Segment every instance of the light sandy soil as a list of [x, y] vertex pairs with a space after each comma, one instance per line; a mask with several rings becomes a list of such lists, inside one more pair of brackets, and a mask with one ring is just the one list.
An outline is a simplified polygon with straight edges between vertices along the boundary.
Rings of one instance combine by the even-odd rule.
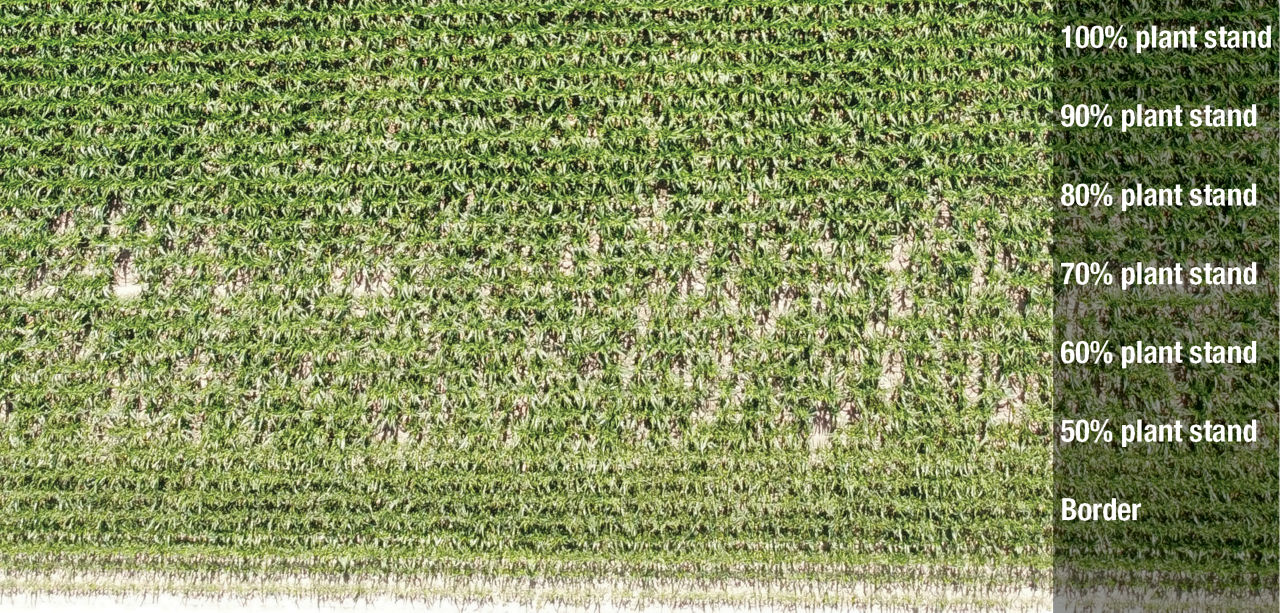
[[272, 611], [325, 613], [343, 611], [466, 613], [878, 613], [953, 611], [1010, 611], [1036, 613], [1052, 609], [1051, 594], [1033, 579], [995, 585], [959, 583], [927, 574], [928, 569], [902, 567], [903, 577], [913, 577], [911, 585], [866, 583], [851, 576], [848, 580], [821, 582], [787, 581], [627, 581], [614, 578], [536, 580], [510, 577], [501, 579], [455, 576], [420, 576], [388, 581], [372, 578], [349, 580], [321, 575], [286, 575], [254, 572], [181, 574], [148, 572], [102, 573], [68, 570], [32, 573], [0, 571], [0, 612], [5, 613], [118, 613], [258, 613]]
[[[668, 612], [709, 613], [781, 613], [784, 608], [718, 606], [629, 608], [603, 604], [594, 607], [541, 605], [523, 605], [516, 603], [465, 603], [444, 599], [429, 603], [390, 599], [338, 602], [280, 598], [231, 599], [220, 600], [194, 599], [172, 596], [121, 597], [103, 596], [56, 596], [44, 595], [36, 596], [0, 596], [0, 609], [8, 613], [315, 613], [361, 612], [396, 613], [660, 613]], [[816, 613], [835, 613], [835, 609], [804, 609]], [[797, 609], [787, 608], [789, 612], [794, 613]]]

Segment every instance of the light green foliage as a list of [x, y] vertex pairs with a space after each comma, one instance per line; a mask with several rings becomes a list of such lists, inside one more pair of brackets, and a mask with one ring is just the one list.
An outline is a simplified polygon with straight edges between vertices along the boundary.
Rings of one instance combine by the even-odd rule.
[[4, 2], [0, 14], [0, 325], [0, 565], [36, 580], [55, 567], [95, 574], [214, 572], [384, 577], [476, 576], [761, 583], [749, 601], [853, 602], [852, 585], [961, 586], [967, 599], [1028, 585], [1048, 563], [1050, 518], [1048, 100], [1052, 32], [1044, 3], [682, 1], [613, 2]]

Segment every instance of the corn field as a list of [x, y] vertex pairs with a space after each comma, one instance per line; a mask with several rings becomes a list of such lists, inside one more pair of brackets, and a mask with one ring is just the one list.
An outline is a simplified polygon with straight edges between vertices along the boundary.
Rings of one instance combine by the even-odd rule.
[[0, 589], [8, 592], [362, 595], [688, 603], [998, 607], [1029, 606], [1047, 581], [1052, 552], [1049, 92], [1054, 34], [1047, 2], [690, 0], [228, 1], [4, 0], [0, 8], [0, 387]]

